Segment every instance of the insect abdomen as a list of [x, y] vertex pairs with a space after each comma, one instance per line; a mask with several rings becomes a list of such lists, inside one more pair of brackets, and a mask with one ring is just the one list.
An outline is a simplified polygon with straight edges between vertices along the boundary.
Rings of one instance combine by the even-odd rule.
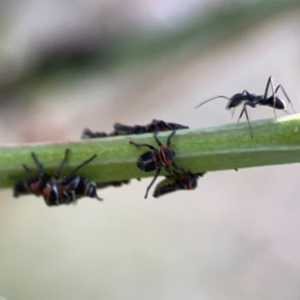
[[166, 194], [174, 192], [178, 190], [182, 190], [183, 188], [175, 182], [174, 181], [169, 179], [166, 179], [164, 180], [158, 184], [153, 194], [153, 197], [157, 198]]

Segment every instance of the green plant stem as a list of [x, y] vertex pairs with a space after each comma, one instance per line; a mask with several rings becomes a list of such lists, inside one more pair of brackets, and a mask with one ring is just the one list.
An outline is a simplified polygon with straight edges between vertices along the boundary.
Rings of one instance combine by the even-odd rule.
[[[176, 152], [175, 161], [178, 166], [194, 172], [223, 170], [230, 169], [300, 162], [300, 114], [281, 118], [277, 121], [273, 119], [269, 119], [251, 122], [253, 129], [253, 140], [251, 137], [247, 123], [232, 124], [214, 127], [179, 130], [172, 139], [171, 148]], [[45, 144], [32, 144], [0, 147], [0, 188], [12, 187], [14, 180], [10, 179], [9, 175], [17, 176], [23, 178], [27, 176], [21, 164], [27, 164], [32, 170], [37, 170], [30, 155], [31, 152], [35, 152], [47, 171], [53, 174], [63, 158], [65, 148], [70, 148], [71, 152], [65, 168], [62, 174], [66, 174], [72, 169], [91, 156], [96, 153], [97, 158], [80, 170], [78, 174], [88, 177], [90, 180], [105, 181], [153, 176], [154, 172], [145, 173], [139, 170], [136, 165], [137, 159], [141, 154], [150, 150], [145, 147], [138, 148], [128, 143], [130, 139], [138, 143], [148, 143], [157, 146], [152, 134], [144, 134], [140, 135], [122, 136], [56, 144], [51, 143]], [[158, 137], [165, 143], [170, 132], [161, 132]], [[167, 174], [164, 170], [161, 174]]]

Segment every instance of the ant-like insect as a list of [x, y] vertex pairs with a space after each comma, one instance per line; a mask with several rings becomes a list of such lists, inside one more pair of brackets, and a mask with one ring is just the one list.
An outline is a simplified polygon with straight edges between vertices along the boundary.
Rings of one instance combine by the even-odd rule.
[[158, 149], [151, 145], [146, 143], [139, 144], [132, 141], [128, 142], [138, 147], [147, 147], [151, 149], [151, 150], [143, 154], [138, 158], [137, 165], [139, 169], [145, 172], [149, 172], [157, 169], [156, 173], [146, 190], [145, 199], [147, 198], [149, 190], [154, 183], [158, 176], [160, 172], [162, 167], [164, 166], [167, 172], [170, 173], [170, 166], [172, 165], [174, 169], [179, 169], [173, 160], [175, 155], [174, 151], [170, 149], [171, 143], [171, 139], [176, 131], [174, 128], [173, 130], [167, 139], [167, 146], [165, 146], [161, 143], [157, 137], [157, 132], [154, 132], [154, 137], [159, 147]]
[[[292, 107], [293, 111], [295, 112], [293, 105], [290, 99], [281, 84], [275, 88], [273, 82], [272, 75], [268, 79], [264, 95], [258, 95], [252, 94], [245, 90], [241, 93], [238, 93], [229, 98], [225, 96], [217, 96], [207, 100], [203, 102], [196, 106], [197, 108], [210, 101], [214, 100], [218, 98], [224, 98], [230, 101], [229, 102], [226, 108], [228, 109], [237, 107], [239, 105], [244, 102], [242, 111], [238, 119], [238, 123], [244, 113], [245, 113], [249, 127], [251, 132], [252, 137], [252, 128], [250, 123], [248, 114], [247, 109], [247, 105], [254, 108], [258, 105], [273, 107], [276, 120], [277, 118], [275, 109], [282, 110], [286, 111], [286, 106], [284, 100], [283, 100], [276, 96], [280, 88], [281, 90], [288, 101]], [[271, 86], [272, 95], [268, 97], [268, 91]]]
[[169, 123], [162, 120], [159, 120], [153, 119], [152, 122], [146, 125], [142, 126], [143, 125], [138, 125], [130, 126], [119, 123], [115, 123], [114, 126], [115, 132], [119, 135], [139, 134], [144, 133], [149, 133], [159, 131], [166, 131], [184, 129], [188, 129], [189, 127], [187, 126], [175, 123]]
[[96, 154], [79, 165], [66, 176], [61, 176], [62, 169], [67, 159], [68, 154], [71, 150], [66, 149], [64, 157], [53, 177], [44, 172], [42, 165], [33, 151], [31, 155], [34, 160], [38, 170], [37, 176], [32, 176], [27, 166], [23, 165], [27, 173], [27, 179], [19, 179], [19, 180], [14, 187], [14, 196], [17, 197], [21, 194], [29, 194], [31, 193], [37, 196], [42, 195], [47, 205], [50, 206], [64, 204], [68, 204], [75, 201], [80, 198], [86, 196], [100, 200], [103, 200], [97, 196], [96, 185], [88, 179], [84, 177], [75, 175], [76, 172], [85, 165], [92, 161], [97, 156]]
[[153, 119], [152, 122], [146, 125], [138, 125], [130, 126], [119, 123], [118, 122], [114, 124], [114, 129], [115, 130], [110, 133], [100, 132], [94, 132], [87, 128], [83, 130], [82, 134], [82, 138], [85, 139], [101, 138], [113, 136], [134, 134], [151, 133], [157, 131], [169, 131], [175, 129], [177, 130], [182, 129], [188, 129], [189, 127], [187, 126], [175, 123], [167, 122], [160, 120]]
[[165, 179], [158, 183], [153, 194], [153, 197], [157, 198], [166, 194], [177, 191], [178, 190], [192, 190], [196, 189], [198, 180], [198, 178], [204, 176], [205, 172], [195, 173], [189, 172], [191, 171], [186, 172], [182, 169], [183, 173], [178, 174], [175, 170], [174, 173], [175, 175], [168, 176], [167, 175]]

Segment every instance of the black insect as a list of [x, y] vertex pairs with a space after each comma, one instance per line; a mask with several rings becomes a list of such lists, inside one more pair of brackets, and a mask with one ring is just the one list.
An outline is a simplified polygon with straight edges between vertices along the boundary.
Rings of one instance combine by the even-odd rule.
[[88, 139], [108, 137], [112, 136], [125, 135], [135, 134], [150, 133], [157, 131], [169, 131], [174, 129], [177, 130], [184, 129], [188, 129], [189, 127], [187, 126], [175, 123], [170, 123], [160, 120], [153, 119], [152, 122], [146, 125], [137, 125], [131, 126], [119, 123], [118, 122], [114, 124], [114, 129], [115, 130], [110, 133], [100, 132], [94, 132], [87, 128], [83, 130], [82, 135], [82, 139]]
[[[149, 133], [157, 131], [166, 131], [184, 129], [190, 128], [187, 126], [175, 123], [170, 123], [160, 120], [153, 119], [152, 122], [146, 125], [136, 125], [132, 126], [126, 125], [119, 123], [114, 123], [114, 129], [111, 133], [99, 132], [94, 132], [87, 128], [83, 130], [82, 135], [82, 139], [86, 139], [101, 138], [121, 135], [140, 134], [145, 133]], [[111, 186], [116, 187], [122, 186], [124, 184], [129, 184], [130, 180], [118, 180], [120, 181], [102, 182], [96, 182], [97, 188], [103, 188]]]
[[191, 171], [186, 172], [182, 169], [183, 173], [178, 173], [174, 170], [174, 175], [166, 176], [166, 178], [157, 184], [157, 185], [153, 194], [153, 197], [157, 198], [166, 194], [180, 190], [194, 190], [197, 186], [198, 178], [204, 176], [205, 172], [195, 173], [189, 172]]
[[139, 169], [145, 172], [150, 172], [154, 170], [157, 170], [155, 175], [153, 179], [147, 188], [146, 193], [144, 198], [147, 198], [148, 193], [151, 187], [154, 183], [158, 176], [160, 172], [162, 167], [165, 167], [166, 171], [170, 174], [170, 166], [172, 165], [174, 169], [179, 169], [173, 160], [175, 155], [174, 151], [170, 149], [171, 143], [171, 139], [177, 130], [173, 129], [167, 140], [167, 146], [165, 146], [158, 140], [157, 136], [157, 132], [154, 132], [154, 137], [159, 147], [157, 150], [154, 146], [144, 143], [138, 144], [132, 141], [130, 143], [138, 147], [147, 147], [151, 149], [151, 150], [141, 155], [137, 161], [137, 165]]
[[125, 184], [129, 184], [130, 182], [130, 180], [117, 180], [119, 181], [114, 181], [100, 182], [96, 182], [96, 187], [101, 189], [102, 188], [110, 187], [111, 186], [115, 187], [119, 187]]
[[[258, 95], [252, 94], [245, 90], [241, 93], [238, 93], [229, 98], [225, 96], [217, 96], [213, 98], [207, 100], [199, 104], [196, 108], [197, 108], [210, 101], [214, 100], [218, 98], [224, 98], [230, 101], [229, 102], [226, 108], [228, 109], [237, 107], [239, 105], [244, 102], [242, 111], [238, 119], [238, 122], [243, 115], [245, 113], [249, 127], [251, 131], [252, 136], [252, 127], [251, 127], [247, 110], [247, 105], [254, 108], [258, 105], [273, 107], [275, 116], [277, 118], [276, 114], [275, 109], [282, 110], [286, 111], [286, 106], [284, 100], [280, 99], [277, 95], [280, 88], [285, 97], [292, 107], [293, 111], [295, 112], [294, 108], [290, 99], [281, 84], [275, 88], [273, 82], [272, 75], [268, 79], [264, 95]], [[268, 97], [268, 92], [271, 87], [271, 96]]]
[[[93, 198], [97, 198], [98, 200], [102, 200], [97, 194], [97, 189], [95, 184], [88, 179], [81, 176], [75, 175], [78, 170], [96, 158], [97, 155], [95, 154], [91, 157], [82, 163], [69, 173], [68, 175], [61, 177], [61, 171], [67, 159], [68, 154], [71, 150], [66, 149], [64, 158], [63, 159], [55, 174], [55, 176], [50, 179], [43, 190], [43, 194], [46, 204], [50, 206], [62, 204], [68, 204], [74, 202], [80, 198], [87, 196]], [[36, 156], [34, 160], [38, 163]]]
[[81, 137], [83, 139], [87, 139], [100, 138], [112, 136], [112, 134], [108, 134], [104, 132], [94, 132], [87, 128], [83, 130]]
[[115, 123], [114, 126], [115, 132], [119, 135], [139, 134], [144, 133], [148, 133], [160, 131], [168, 131], [173, 130], [188, 129], [189, 127], [187, 126], [175, 123], [170, 123], [160, 120], [153, 119], [151, 123], [143, 126], [139, 125], [130, 126], [119, 123]]
[[47, 205], [51, 206], [63, 204], [67, 204], [74, 202], [78, 199], [86, 196], [100, 200], [103, 200], [97, 196], [96, 185], [89, 180], [87, 178], [75, 175], [78, 170], [91, 161], [97, 156], [96, 154], [78, 166], [66, 176], [61, 176], [62, 169], [67, 159], [68, 154], [70, 150], [66, 148], [65, 155], [54, 176], [53, 177], [44, 172], [42, 165], [37, 158], [35, 153], [31, 154], [36, 164], [38, 171], [37, 176], [32, 176], [28, 168], [24, 164], [24, 167], [27, 172], [27, 178], [22, 180], [21, 178], [16, 184], [14, 188], [14, 196], [18, 196], [22, 194], [29, 194], [42, 195]]

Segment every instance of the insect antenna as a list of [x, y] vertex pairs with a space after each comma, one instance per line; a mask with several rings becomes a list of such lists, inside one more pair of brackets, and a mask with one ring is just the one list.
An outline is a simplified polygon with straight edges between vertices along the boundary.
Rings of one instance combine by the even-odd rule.
[[[32, 178], [32, 175], [28, 167], [26, 167], [28, 166], [24, 164], [22, 165], [26, 172], [28, 180], [30, 178]], [[18, 176], [13, 175], [9, 175], [9, 178], [19, 180], [24, 180]]]
[[221, 96], [217, 96], [209, 99], [201, 103], [195, 107], [195, 109], [199, 108], [201, 106], [206, 103], [219, 98], [223, 98], [229, 100], [230, 102], [230, 99], [228, 97], [220, 95]]
[[73, 175], [81, 168], [90, 162], [97, 157], [97, 154], [94, 154], [94, 155], [79, 165], [68, 174], [68, 176], [72, 176]]
[[35, 153], [33, 152], [32, 151], [31, 155], [35, 162], [39, 173], [44, 174], [43, 167], [39, 160], [38, 159]]
[[32, 175], [28, 167], [26, 167], [28, 166], [24, 164], [22, 165], [26, 172], [28, 178], [32, 177]]

